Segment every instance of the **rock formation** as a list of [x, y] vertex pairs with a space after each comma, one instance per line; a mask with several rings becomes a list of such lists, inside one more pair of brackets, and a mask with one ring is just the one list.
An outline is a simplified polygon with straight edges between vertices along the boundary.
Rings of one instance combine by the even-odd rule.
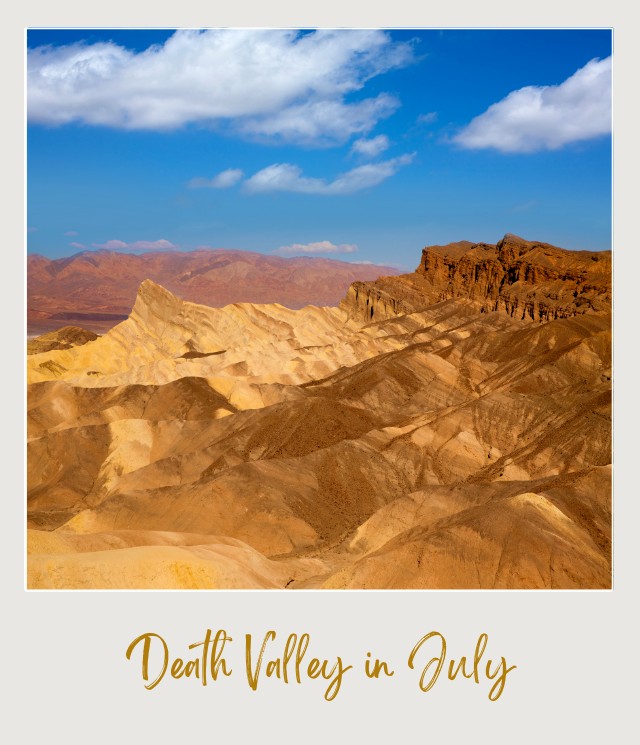
[[130, 317], [101, 337], [82, 345], [28, 356], [28, 583], [30, 587], [164, 588], [602, 588], [611, 587], [611, 331], [609, 255], [568, 252], [508, 236], [496, 246], [461, 244], [426, 249], [416, 274], [377, 280], [363, 290], [375, 301], [373, 317], [361, 307], [361, 284], [351, 288], [341, 307], [289, 309], [279, 305], [234, 304], [216, 309], [185, 301], [152, 281], [142, 282]]
[[528, 241], [508, 233], [495, 245], [481, 243], [475, 244], [465, 241], [444, 246], [431, 246], [423, 249], [420, 265], [414, 273], [391, 277], [382, 277], [372, 282], [356, 282], [351, 286], [342, 306], [357, 313], [364, 320], [378, 320], [419, 310], [428, 305], [449, 298], [467, 298], [480, 301], [480, 312], [501, 311], [513, 317], [545, 321], [609, 309], [611, 305], [611, 252], [568, 251], [543, 243]]

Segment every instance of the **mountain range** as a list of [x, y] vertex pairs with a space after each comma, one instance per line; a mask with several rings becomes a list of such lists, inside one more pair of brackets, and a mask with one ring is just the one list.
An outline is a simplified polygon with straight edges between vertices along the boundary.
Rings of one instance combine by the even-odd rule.
[[230, 249], [204, 249], [193, 251], [165, 251], [134, 254], [101, 249], [81, 252], [67, 258], [50, 259], [36, 253], [27, 257], [27, 321], [29, 334], [40, 334], [68, 324], [77, 325], [100, 334], [126, 319], [135, 300], [138, 287], [146, 279], [151, 279], [186, 300], [211, 306], [220, 306], [237, 302], [268, 303], [277, 302], [295, 310], [308, 305], [336, 305], [354, 280], [373, 280], [381, 274], [397, 274], [397, 269], [364, 263], [354, 263], [316, 257], [283, 257]]

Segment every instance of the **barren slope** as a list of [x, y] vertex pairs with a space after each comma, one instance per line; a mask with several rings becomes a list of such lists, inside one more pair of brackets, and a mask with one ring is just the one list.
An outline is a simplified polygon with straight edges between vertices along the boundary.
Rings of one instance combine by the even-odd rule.
[[30, 529], [29, 584], [34, 587], [151, 587], [512, 588], [609, 587], [611, 582], [611, 349], [610, 312], [605, 308], [543, 322], [518, 314], [488, 311], [481, 297], [456, 298], [425, 305], [420, 310], [367, 324], [346, 309], [308, 307], [296, 312], [277, 305], [238, 304], [215, 310], [182, 301], [152, 282], [143, 282], [130, 318], [94, 342], [29, 356], [28, 522]]

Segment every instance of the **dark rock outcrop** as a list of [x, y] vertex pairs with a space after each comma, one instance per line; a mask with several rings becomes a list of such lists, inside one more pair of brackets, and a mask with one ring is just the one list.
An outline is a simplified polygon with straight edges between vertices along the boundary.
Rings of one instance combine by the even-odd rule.
[[372, 282], [357, 282], [352, 284], [342, 302], [342, 307], [373, 322], [416, 311], [435, 303], [451, 298], [464, 298], [476, 301], [480, 312], [502, 311], [516, 318], [546, 321], [594, 312], [611, 310], [611, 252], [570, 251], [543, 243], [526, 240], [508, 233], [496, 244], [462, 242], [424, 248], [419, 266], [414, 273], [390, 277], [382, 277]]

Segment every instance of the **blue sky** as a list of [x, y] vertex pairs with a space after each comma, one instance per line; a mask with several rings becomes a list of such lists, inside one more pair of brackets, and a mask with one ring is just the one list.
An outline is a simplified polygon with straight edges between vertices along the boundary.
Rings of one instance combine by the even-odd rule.
[[509, 30], [297, 31], [33, 30], [28, 32], [27, 250], [58, 258], [85, 249], [140, 250], [234, 248], [286, 255], [309, 255], [415, 267], [423, 245], [461, 240], [496, 242], [506, 231], [573, 249], [601, 250], [611, 248], [611, 33], [606, 30]]

